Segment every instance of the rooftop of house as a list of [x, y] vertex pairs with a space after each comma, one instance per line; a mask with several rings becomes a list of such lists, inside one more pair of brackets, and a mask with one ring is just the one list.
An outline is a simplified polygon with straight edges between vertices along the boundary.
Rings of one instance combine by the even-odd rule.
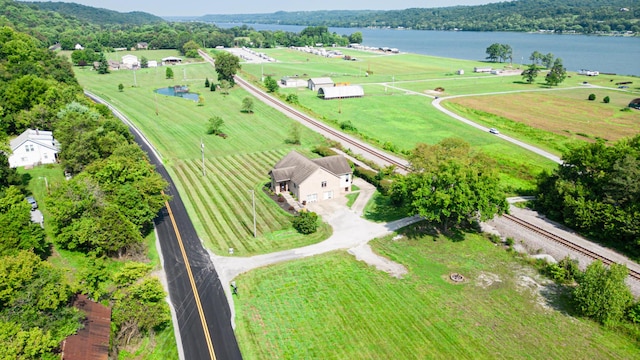
[[341, 155], [337, 155], [315, 159], [310, 159], [295, 151], [291, 151], [276, 164], [270, 173], [276, 182], [279, 182], [291, 180], [295, 183], [299, 184], [320, 168], [321, 168], [337, 176], [350, 173], [352, 172], [351, 168], [345, 158]]

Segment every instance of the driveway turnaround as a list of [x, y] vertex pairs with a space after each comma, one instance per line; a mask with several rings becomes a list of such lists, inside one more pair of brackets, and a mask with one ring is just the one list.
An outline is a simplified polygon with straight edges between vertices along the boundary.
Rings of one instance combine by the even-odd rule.
[[[234, 319], [235, 314], [230, 284], [235, 277], [245, 272], [261, 267], [281, 262], [294, 260], [342, 249], [347, 250], [358, 259], [375, 266], [380, 270], [389, 272], [393, 276], [402, 276], [402, 266], [377, 256], [367, 244], [370, 240], [390, 234], [401, 228], [422, 220], [417, 216], [410, 217], [387, 223], [376, 223], [362, 218], [359, 213], [346, 207], [346, 198], [337, 198], [330, 200], [308, 205], [309, 210], [316, 212], [333, 227], [333, 234], [326, 240], [319, 243], [295, 249], [248, 257], [225, 257], [212, 254], [210, 255], [220, 277], [220, 282], [227, 285], [225, 289]], [[367, 195], [360, 195], [358, 199], [366, 204], [372, 192]], [[366, 187], [365, 183], [357, 185], [362, 188]]]

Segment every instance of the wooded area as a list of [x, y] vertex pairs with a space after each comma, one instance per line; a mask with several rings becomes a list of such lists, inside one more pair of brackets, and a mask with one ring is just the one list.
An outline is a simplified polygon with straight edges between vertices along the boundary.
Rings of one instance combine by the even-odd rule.
[[552, 30], [558, 33], [581, 33], [588, 34], [632, 31], [637, 34], [640, 30], [640, 1], [608, 0], [603, 1], [593, 0], [561, 0], [557, 1], [547, 0], [517, 0], [474, 6], [458, 6], [435, 8], [413, 8], [402, 10], [383, 11], [359, 10], [279, 12], [266, 14], [222, 15], [207, 15], [196, 19], [203, 21], [216, 22], [235, 22], [313, 26], [321, 25], [335, 27], [383, 27], [425, 30], [496, 31], [507, 31], [526, 32], [544, 30]]

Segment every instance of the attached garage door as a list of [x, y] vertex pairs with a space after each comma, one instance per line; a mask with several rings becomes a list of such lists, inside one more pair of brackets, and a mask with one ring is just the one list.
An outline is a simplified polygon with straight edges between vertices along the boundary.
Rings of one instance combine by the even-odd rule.
[[317, 194], [309, 194], [311, 195], [307, 195], [307, 202], [309, 203], [313, 202], [317, 202], [318, 201], [318, 197]]
[[323, 193], [323, 200], [325, 200], [332, 199], [333, 197], [333, 191], [327, 191]]

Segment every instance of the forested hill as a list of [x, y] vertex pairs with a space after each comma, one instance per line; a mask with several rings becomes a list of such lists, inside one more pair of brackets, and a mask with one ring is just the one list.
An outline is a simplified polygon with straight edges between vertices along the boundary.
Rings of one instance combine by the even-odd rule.
[[58, 2], [27, 2], [27, 4], [32, 4], [43, 10], [52, 11], [65, 15], [74, 17], [97, 25], [120, 24], [137, 25], [152, 24], [150, 23], [164, 22], [165, 20], [157, 16], [148, 13], [136, 11], [134, 12], [123, 13], [106, 9], [87, 6], [74, 3]]
[[226, 15], [206, 15], [197, 19], [201, 21], [218, 22], [273, 23], [308, 26], [319, 25], [338, 27], [377, 27], [406, 28], [432, 30], [493, 31], [528, 31], [551, 30], [558, 32], [587, 33], [634, 32], [637, 36], [640, 32], [640, 0], [516, 0], [476, 6], [461, 6], [438, 8], [413, 8], [404, 10], [384, 11], [322, 11], [300, 12], [278, 12], [270, 14]]

